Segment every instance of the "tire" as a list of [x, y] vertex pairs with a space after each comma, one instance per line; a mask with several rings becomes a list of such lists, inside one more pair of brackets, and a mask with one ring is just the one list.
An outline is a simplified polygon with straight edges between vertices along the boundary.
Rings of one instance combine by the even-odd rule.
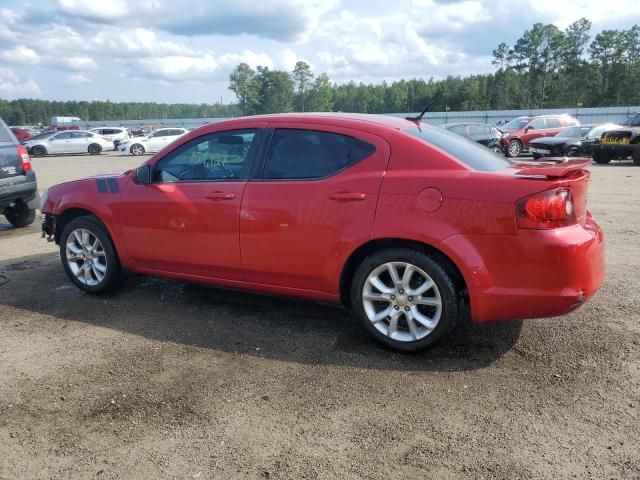
[[523, 148], [523, 145], [521, 141], [515, 139], [510, 141], [508, 147], [507, 152], [507, 156], [511, 158], [515, 158], [519, 156], [522, 152]]
[[40, 145], [37, 145], [31, 149], [31, 154], [35, 157], [42, 157], [46, 155], [47, 151], [45, 147]]
[[[65, 272], [72, 282], [80, 289], [88, 293], [97, 294], [105, 293], [119, 286], [122, 275], [122, 269], [112, 241], [105, 227], [95, 216], [81, 216], [73, 219], [64, 227], [60, 239], [60, 254]], [[84, 264], [91, 267], [85, 269]], [[76, 261], [72, 256], [75, 252]], [[88, 258], [92, 263], [86, 262]]]
[[608, 164], [612, 159], [612, 157], [608, 156], [605, 155], [600, 152], [593, 152], [592, 157], [594, 161], [598, 164]]
[[502, 149], [498, 146], [491, 147], [491, 149], [496, 153], [503, 155]]
[[[454, 283], [452, 275], [443, 264], [434, 258], [417, 250], [403, 248], [380, 250], [365, 258], [356, 270], [352, 283], [350, 295], [352, 309], [363, 325], [366, 331], [377, 341], [393, 349], [408, 352], [417, 352], [431, 347], [453, 330], [459, 318], [459, 293]], [[408, 282], [404, 281], [395, 288], [390, 287], [393, 283], [389, 268], [390, 264], [400, 279], [405, 275], [407, 264], [413, 268], [413, 273], [409, 275]], [[411, 290], [407, 289], [420, 290], [421, 280], [425, 282], [429, 280], [433, 281], [433, 286], [420, 293], [408, 294]], [[374, 286], [371, 280], [374, 276], [380, 281], [386, 292]], [[391, 332], [393, 322], [396, 328], [395, 332]], [[415, 320], [411, 321], [407, 315], [411, 315]], [[433, 303], [427, 305], [421, 302]]]
[[632, 154], [632, 157], [634, 165], [639, 166], [640, 166], [640, 146], [636, 147]]
[[20, 203], [8, 207], [4, 210], [4, 214], [7, 219], [13, 226], [18, 228], [30, 226], [35, 220], [36, 213], [35, 209], [29, 209], [25, 203]]
[[134, 144], [130, 147], [130, 153], [135, 156], [137, 156], [142, 155], [145, 151], [144, 147], [141, 144], [138, 143]]
[[574, 147], [569, 149], [566, 154], [566, 157], [574, 157], [578, 156], [578, 149]]
[[96, 144], [90, 144], [88, 148], [88, 153], [92, 155], [97, 155], [101, 153], [102, 152], [102, 148], [100, 145]]

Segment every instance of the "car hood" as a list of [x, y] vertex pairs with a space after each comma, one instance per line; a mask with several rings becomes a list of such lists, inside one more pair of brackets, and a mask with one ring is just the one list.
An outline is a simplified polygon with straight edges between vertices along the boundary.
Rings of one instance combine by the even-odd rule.
[[574, 143], [580, 141], [581, 139], [569, 137], [557, 137], [543, 137], [532, 140], [529, 144], [536, 145], [558, 145], [570, 143]]

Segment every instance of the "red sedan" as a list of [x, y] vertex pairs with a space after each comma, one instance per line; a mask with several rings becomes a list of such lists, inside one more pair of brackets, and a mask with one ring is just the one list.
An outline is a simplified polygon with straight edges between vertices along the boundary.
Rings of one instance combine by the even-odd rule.
[[443, 129], [412, 120], [383, 116], [347, 114], [285, 114], [233, 119], [201, 127], [180, 138], [135, 170], [66, 183], [52, 187], [43, 198], [44, 232], [58, 243], [67, 275], [81, 290], [100, 294], [118, 285], [124, 269], [146, 274], [345, 304], [351, 308], [372, 337], [399, 350], [422, 350], [444, 336], [468, 312], [474, 322], [556, 316], [571, 312], [594, 294], [604, 278], [604, 235], [586, 208], [589, 160], [581, 159], [531, 164], [510, 162], [486, 148]]

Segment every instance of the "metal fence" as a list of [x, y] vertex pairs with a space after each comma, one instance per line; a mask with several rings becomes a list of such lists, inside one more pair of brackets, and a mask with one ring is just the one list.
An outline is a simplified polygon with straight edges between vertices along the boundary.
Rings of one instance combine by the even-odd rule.
[[[464, 122], [473, 122], [491, 124], [507, 121], [521, 116], [551, 114], [568, 114], [577, 118], [583, 124], [598, 123], [621, 123], [631, 115], [640, 111], [640, 106], [623, 107], [578, 108], [570, 109], [549, 109], [515, 110], [475, 111], [453, 112], [428, 112], [424, 117], [425, 122], [437, 125], [445, 123]], [[87, 128], [91, 128], [103, 126], [115, 126], [130, 127], [152, 126], [156, 127], [165, 126], [181, 127], [189, 129], [224, 120], [224, 118], [193, 118], [189, 119], [154, 119], [132, 120], [98, 121], [82, 122], [81, 125]], [[419, 111], [412, 113], [391, 113], [388, 115], [401, 116], [419, 115]]]

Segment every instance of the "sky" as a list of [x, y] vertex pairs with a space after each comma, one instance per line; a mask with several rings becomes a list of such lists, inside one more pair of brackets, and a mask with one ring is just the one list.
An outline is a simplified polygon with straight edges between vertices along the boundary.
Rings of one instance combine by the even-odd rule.
[[409, 78], [434, 78], [492, 72], [492, 52], [500, 42], [514, 43], [534, 22], [554, 23], [562, 30], [583, 15], [593, 22], [592, 35], [606, 28], [627, 28], [640, 23], [638, 0], [501, 0], [117, 0], [0, 0], [0, 98], [10, 99], [27, 97], [54, 100], [150, 101], [168, 103], [228, 103], [236, 100], [228, 87], [228, 75], [238, 63], [245, 62], [254, 68], [259, 65], [290, 71], [299, 59], [310, 64], [315, 75], [326, 71], [332, 81], [380, 82]]

